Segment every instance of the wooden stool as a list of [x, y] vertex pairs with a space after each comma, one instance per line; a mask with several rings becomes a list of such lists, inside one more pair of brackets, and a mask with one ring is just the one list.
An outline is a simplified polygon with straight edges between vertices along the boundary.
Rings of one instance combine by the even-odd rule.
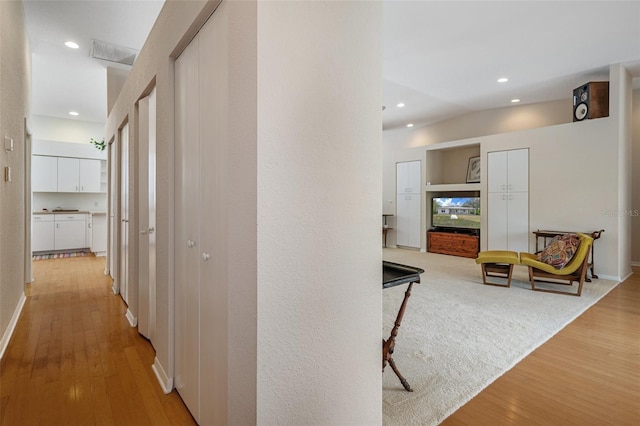
[[[514, 265], [520, 263], [518, 253], [513, 251], [501, 251], [493, 250], [480, 252], [475, 260], [477, 264], [481, 264], [483, 279], [483, 284], [505, 287], [510, 287], [511, 279]], [[491, 277], [507, 278], [507, 285], [493, 282], [488, 282], [486, 278], [490, 276]]]

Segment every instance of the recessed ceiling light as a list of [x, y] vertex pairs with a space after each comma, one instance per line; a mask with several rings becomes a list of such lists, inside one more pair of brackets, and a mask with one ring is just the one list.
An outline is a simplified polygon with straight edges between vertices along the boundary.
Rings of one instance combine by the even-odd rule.
[[515, 99], [511, 99], [511, 103], [516, 103], [520, 102], [520, 99], [514, 98]]
[[503, 83], [508, 82], [508, 78], [504, 77], [500, 78], [496, 81], [499, 83]]
[[79, 47], [80, 46], [76, 43], [71, 41], [67, 41], [66, 43], [65, 41], [65, 46], [66, 46], [73, 49], [78, 49]]
[[408, 128], [410, 128], [414, 126], [414, 124], [412, 123], [410, 123], [405, 126]]
[[79, 113], [75, 111], [71, 111], [70, 110], [69, 115], [76, 116], [80, 115], [79, 114]]
[[405, 105], [404, 103], [398, 103], [397, 106], [398, 108], [402, 108], [406, 106]]

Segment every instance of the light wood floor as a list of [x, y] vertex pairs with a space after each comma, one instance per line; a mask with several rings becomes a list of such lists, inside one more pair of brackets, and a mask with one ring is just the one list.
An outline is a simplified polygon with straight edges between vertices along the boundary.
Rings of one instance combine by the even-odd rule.
[[[103, 275], [104, 258], [82, 257], [68, 259], [34, 261], [35, 283], [27, 290], [30, 295], [0, 368], [0, 425], [91, 425], [95, 424], [138, 425], [193, 425], [193, 420], [175, 391], [164, 396], [150, 367], [154, 357], [153, 348], [125, 321], [125, 304], [111, 292], [111, 281]], [[585, 313], [447, 419], [442, 425], [640, 425], [640, 269], [636, 274], [615, 289]]]
[[443, 422], [444, 426], [469, 425], [617, 425], [640, 425], [640, 269], [634, 268], [635, 274], [617, 287], [568, 326], [501, 377]]
[[105, 259], [91, 256], [65, 259], [41, 260], [33, 262], [35, 282], [27, 288], [28, 298], [15, 332], [0, 366], [0, 425], [191, 425], [195, 424], [175, 390], [169, 395], [163, 394], [151, 368], [155, 354], [149, 342], [138, 334], [136, 328], [131, 328], [125, 317], [126, 307], [121, 298], [111, 292], [111, 280], [104, 276]]

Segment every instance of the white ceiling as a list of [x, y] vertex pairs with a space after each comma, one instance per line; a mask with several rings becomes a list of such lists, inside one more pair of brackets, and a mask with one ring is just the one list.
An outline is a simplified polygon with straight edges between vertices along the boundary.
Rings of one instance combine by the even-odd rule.
[[[608, 65], [616, 63], [624, 63], [635, 76], [640, 76], [640, 2], [524, 1], [404, 1], [384, 0], [383, 43], [384, 58], [383, 77], [383, 128], [388, 129], [408, 124], [428, 124], [477, 110], [511, 106], [511, 98], [519, 98], [525, 104], [571, 97], [573, 89], [589, 81], [608, 79]], [[89, 58], [90, 40], [96, 39], [140, 50], [162, 6], [164, 0], [77, 1], [44, 1], [24, 0], [27, 24], [33, 55], [32, 114], [69, 118], [69, 110], [78, 110], [80, 120], [102, 122], [106, 119], [106, 68], [110, 63]], [[73, 39], [82, 47], [74, 52], [62, 44]], [[505, 75], [510, 81], [500, 85], [495, 80]], [[407, 105], [401, 109], [394, 106], [400, 101]]]
[[[24, 0], [25, 13], [32, 54], [32, 114], [74, 119], [69, 113], [76, 110], [79, 114], [75, 119], [101, 123], [106, 122], [107, 110], [106, 69], [110, 67], [129, 69], [131, 67], [90, 58], [91, 40], [94, 39], [140, 50], [165, 0], [122, 0], [114, 1], [84, 0], [66, 1], [50, 0], [44, 1]], [[63, 45], [67, 41], [74, 41], [80, 45], [80, 49], [72, 50]]]
[[[589, 81], [609, 80], [608, 69], [610, 64], [627, 63], [635, 75], [640, 77], [640, 3], [607, 1], [593, 2], [565, 1], [440, 1], [384, 1], [384, 66], [383, 77], [384, 129], [405, 126], [408, 122], [428, 124], [473, 111], [510, 106], [513, 98], [521, 99], [520, 105], [572, 97], [572, 90]], [[501, 85], [497, 79], [504, 76], [510, 81]], [[401, 109], [394, 106], [400, 101], [407, 105]]]

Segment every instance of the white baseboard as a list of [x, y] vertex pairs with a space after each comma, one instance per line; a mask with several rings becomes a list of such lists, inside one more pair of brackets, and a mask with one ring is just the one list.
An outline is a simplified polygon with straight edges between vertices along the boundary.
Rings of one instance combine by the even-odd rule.
[[[625, 280], [623, 279], [619, 279], [621, 278], [617, 276], [605, 275], [601, 274], [597, 274], [599, 279], [611, 280], [612, 281], [621, 282]], [[588, 277], [592, 279], [590, 273], [588, 273], [587, 276]]]
[[21, 314], [23, 308], [26, 301], [26, 295], [22, 292], [17, 305], [5, 332], [0, 340], [0, 359], [2, 359], [4, 355], [5, 351], [14, 332], [19, 318]]
[[119, 294], [119, 289], [118, 289], [116, 281], [114, 280], [113, 284], [112, 285], [112, 290], [115, 295]]
[[633, 275], [633, 271], [631, 271], [623, 277], [622, 278], [620, 281], [621, 282], [625, 281], [628, 278], [632, 275]]
[[157, 357], [155, 357], [154, 362], [152, 366], [152, 370], [153, 370], [164, 393], [167, 394], [171, 392], [173, 388], [173, 379], [168, 377], [164, 369], [160, 363]]
[[129, 309], [127, 309], [126, 316], [132, 328], [137, 326], [137, 319], [132, 313]]
[[631, 266], [636, 266], [636, 267], [640, 266], [640, 261], [632, 261], [631, 264]]

